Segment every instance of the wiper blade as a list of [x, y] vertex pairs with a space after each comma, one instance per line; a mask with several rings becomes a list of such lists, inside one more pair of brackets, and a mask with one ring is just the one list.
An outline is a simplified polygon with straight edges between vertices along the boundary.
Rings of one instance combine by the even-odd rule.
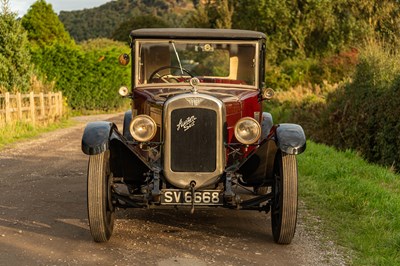
[[184, 74], [180, 58], [179, 59], [179, 55], [177, 51], [177, 50], [173, 41], [170, 41], [170, 43], [171, 43], [178, 61], [182, 76]]

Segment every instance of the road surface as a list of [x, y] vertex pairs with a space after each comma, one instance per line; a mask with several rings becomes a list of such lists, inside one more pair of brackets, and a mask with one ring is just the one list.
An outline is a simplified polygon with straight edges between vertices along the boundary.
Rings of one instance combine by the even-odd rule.
[[240, 211], [221, 209], [196, 210], [194, 214], [190, 214], [188, 209], [141, 209], [119, 210], [113, 236], [109, 242], [99, 244], [92, 241], [88, 226], [86, 203], [86, 180], [87, 156], [82, 153], [80, 148], [81, 138], [85, 124], [89, 121], [110, 119], [121, 125], [122, 116], [100, 115], [77, 118], [78, 124], [72, 127], [44, 134], [37, 138], [12, 145], [0, 151], [0, 265], [169, 265], [343, 265], [343, 260], [330, 243], [317, 234], [310, 231], [304, 222], [305, 208], [300, 208], [297, 233], [291, 245], [278, 245], [273, 242], [270, 226], [270, 215], [253, 211]]

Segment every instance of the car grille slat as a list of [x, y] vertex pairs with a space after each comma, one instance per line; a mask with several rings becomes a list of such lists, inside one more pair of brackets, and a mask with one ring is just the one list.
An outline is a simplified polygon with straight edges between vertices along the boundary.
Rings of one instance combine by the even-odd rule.
[[183, 108], [173, 110], [171, 114], [170, 132], [171, 136], [171, 170], [175, 172], [212, 172], [216, 170], [216, 164], [217, 150], [216, 146], [217, 134], [217, 115], [214, 110], [199, 108]]

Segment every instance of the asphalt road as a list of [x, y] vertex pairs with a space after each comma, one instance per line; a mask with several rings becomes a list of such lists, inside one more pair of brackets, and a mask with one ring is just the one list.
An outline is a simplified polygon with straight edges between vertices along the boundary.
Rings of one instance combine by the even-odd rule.
[[80, 117], [76, 126], [44, 134], [36, 139], [18, 143], [0, 151], [0, 265], [211, 265], [338, 265], [344, 262], [329, 242], [314, 232], [310, 232], [310, 227], [303, 224], [304, 208], [300, 209], [297, 234], [291, 245], [280, 246], [273, 242], [270, 226], [270, 216], [260, 212], [227, 210], [223, 208], [198, 210], [192, 215], [188, 209], [140, 209], [118, 210], [116, 225], [113, 236], [109, 242], [100, 244], [93, 242], [88, 228], [86, 202], [86, 180], [87, 156], [80, 151], [81, 138], [85, 124], [89, 121], [109, 119], [121, 123], [121, 117], [102, 116]]

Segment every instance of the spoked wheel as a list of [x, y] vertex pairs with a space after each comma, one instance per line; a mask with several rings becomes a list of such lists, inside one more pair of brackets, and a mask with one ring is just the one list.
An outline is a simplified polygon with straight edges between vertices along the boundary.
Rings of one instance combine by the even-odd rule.
[[88, 216], [90, 231], [94, 241], [99, 242], [105, 242], [111, 237], [114, 225], [114, 215], [115, 209], [112, 203], [112, 192], [111, 188], [112, 180], [112, 176], [110, 172], [109, 159], [109, 151], [108, 151], [95, 155], [91, 155], [89, 158], [87, 188], [87, 198]]
[[274, 177], [272, 189], [273, 197], [271, 209], [271, 215], [272, 231], [275, 242], [279, 244], [290, 244], [294, 236], [296, 227], [297, 217], [298, 192], [297, 187], [297, 181], [298, 177], [297, 168], [297, 163], [295, 155], [290, 155], [280, 151], [276, 156], [275, 162]]

